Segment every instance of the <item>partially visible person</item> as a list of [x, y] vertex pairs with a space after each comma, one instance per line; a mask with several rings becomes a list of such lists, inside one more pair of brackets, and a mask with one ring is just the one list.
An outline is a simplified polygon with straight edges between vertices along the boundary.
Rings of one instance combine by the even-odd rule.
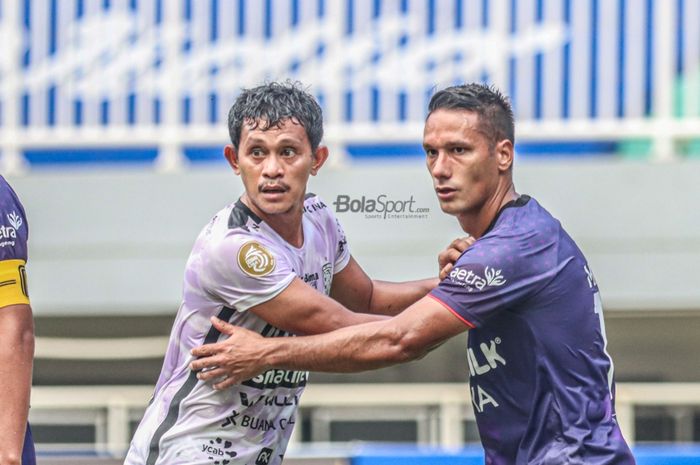
[[[219, 385], [220, 390], [272, 369], [354, 372], [382, 367], [419, 358], [447, 340], [468, 330], [467, 364], [472, 401], [487, 465], [630, 465], [636, 463], [616, 421], [612, 361], [608, 354], [599, 287], [584, 256], [560, 223], [533, 198], [517, 193], [513, 184], [514, 124], [509, 101], [497, 91], [479, 83], [442, 89], [431, 98], [423, 141], [429, 171], [442, 211], [456, 217], [462, 229], [477, 240], [457, 260], [436, 289], [392, 319], [343, 328], [330, 333], [306, 337], [269, 339], [212, 318], [215, 328], [231, 337], [223, 342], [197, 348], [192, 353], [201, 358], [191, 363], [193, 370], [216, 368], [217, 374], [229, 377]], [[200, 379], [210, 379], [205, 370]]]
[[35, 453], [28, 418], [34, 349], [34, 332], [32, 312], [28, 294], [25, 267], [27, 257], [28, 225], [23, 207], [17, 195], [4, 178], [0, 175], [0, 392], [0, 465], [35, 465]]

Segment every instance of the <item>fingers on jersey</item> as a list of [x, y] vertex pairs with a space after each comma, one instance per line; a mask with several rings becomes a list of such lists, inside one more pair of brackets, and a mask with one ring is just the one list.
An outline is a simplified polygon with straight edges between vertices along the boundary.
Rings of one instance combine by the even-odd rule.
[[451, 242], [445, 250], [439, 253], [438, 258], [439, 269], [441, 270], [440, 277], [443, 280], [442, 272], [446, 266], [454, 264], [459, 258], [475, 241], [474, 237], [468, 236], [469, 237], [458, 238]]
[[439, 275], [439, 280], [441, 281], [445, 279], [447, 277], [454, 267], [453, 263], [449, 263], [446, 265], [440, 270]]

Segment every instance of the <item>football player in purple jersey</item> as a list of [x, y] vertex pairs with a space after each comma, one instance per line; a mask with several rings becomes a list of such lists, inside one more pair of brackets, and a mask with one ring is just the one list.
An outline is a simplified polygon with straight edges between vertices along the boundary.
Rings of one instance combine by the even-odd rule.
[[35, 465], [35, 456], [31, 433], [27, 422], [32, 374], [34, 347], [34, 337], [33, 320], [27, 288], [25, 268], [27, 252], [28, 226], [23, 208], [16, 194], [4, 178], [0, 175], [0, 389], [3, 393], [0, 397], [0, 465]]
[[[601, 300], [596, 280], [583, 254], [555, 218], [530, 196], [517, 194], [513, 183], [514, 125], [510, 103], [500, 92], [481, 83], [449, 87], [436, 93], [430, 102], [423, 140], [427, 165], [442, 211], [456, 217], [462, 229], [476, 240], [444, 274], [439, 286], [392, 319], [343, 328], [326, 334], [294, 338], [262, 338], [257, 334], [213, 319], [217, 328], [231, 336], [227, 341], [195, 349], [194, 354], [203, 357], [191, 364], [197, 369], [215, 366], [229, 375], [222, 387], [245, 380], [273, 367], [333, 372], [357, 372], [417, 359], [453, 336], [469, 331], [467, 354], [470, 393], [487, 464], [501, 465], [548, 464], [635, 464], [615, 418], [613, 364], [607, 352]], [[454, 252], [445, 253], [441, 260], [453, 257]], [[226, 355], [219, 350], [225, 344]]]

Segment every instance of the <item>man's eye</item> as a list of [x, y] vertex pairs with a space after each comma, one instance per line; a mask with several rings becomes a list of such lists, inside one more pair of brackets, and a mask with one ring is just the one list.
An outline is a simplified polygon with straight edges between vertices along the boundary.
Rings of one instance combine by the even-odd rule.
[[433, 157], [437, 156], [437, 151], [433, 149], [425, 149], [426, 156], [429, 157]]
[[261, 157], [265, 154], [264, 153], [261, 149], [257, 148], [255, 148], [251, 150], [250, 154], [254, 157]]
[[285, 148], [284, 150], [283, 148], [282, 154], [283, 156], [288, 157], [294, 156], [296, 153], [296, 151], [292, 148]]
[[467, 150], [463, 147], [455, 147], [452, 149], [455, 154], [464, 154], [466, 151]]

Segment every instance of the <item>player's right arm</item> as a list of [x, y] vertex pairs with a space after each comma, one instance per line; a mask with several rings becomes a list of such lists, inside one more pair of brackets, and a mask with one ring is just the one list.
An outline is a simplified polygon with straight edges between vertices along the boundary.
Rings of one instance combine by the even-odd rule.
[[298, 335], [316, 334], [330, 331], [346, 326], [381, 320], [386, 317], [354, 312], [305, 283], [297, 277], [292, 265], [286, 261], [284, 252], [272, 241], [239, 232], [228, 237], [207, 254], [207, 265], [202, 267], [201, 283], [214, 297], [225, 302], [227, 306], [241, 312], [252, 312], [275, 328]]
[[[523, 260], [512, 261], [515, 251], [523, 249], [523, 243], [503, 244], [493, 240], [478, 243], [478, 250], [472, 249], [462, 256], [448, 276], [436, 289], [391, 319], [338, 329], [329, 333], [293, 338], [262, 338], [256, 334], [213, 318], [213, 323], [219, 331], [230, 336], [226, 343], [231, 356], [224, 358], [217, 357], [217, 344], [205, 345], [192, 351], [199, 358], [191, 363], [193, 369], [217, 368], [197, 374], [204, 381], [225, 373], [226, 378], [213, 385], [217, 389], [222, 389], [272, 368], [334, 372], [355, 372], [379, 368], [420, 358], [448, 339], [471, 328], [478, 327], [504, 309], [517, 305], [539, 290], [558, 271], [545, 266], [535, 267], [523, 266]], [[531, 258], [525, 258], [528, 264], [532, 263]]]
[[420, 358], [451, 337], [467, 330], [469, 326], [435, 299], [426, 296], [395, 317], [385, 320], [347, 327], [328, 333], [302, 337], [286, 338], [263, 338], [258, 334], [213, 318], [212, 322], [217, 329], [231, 337], [225, 342], [228, 355], [222, 356], [220, 348], [224, 343], [206, 345], [194, 349], [192, 353], [199, 358], [191, 363], [191, 368], [196, 371], [208, 369], [197, 374], [200, 380], [212, 380], [226, 376], [213, 385], [215, 389], [223, 389], [259, 374], [272, 367], [291, 369], [346, 373], [375, 369]]
[[324, 333], [344, 327], [374, 321], [380, 321], [388, 317], [351, 311], [335, 300], [319, 292], [296, 277], [284, 290], [273, 299], [253, 307], [249, 310], [277, 328], [299, 335], [307, 335]]
[[438, 255], [439, 278], [431, 278], [420, 280], [401, 282], [392, 282], [371, 279], [364, 271], [354, 258], [350, 257], [346, 266], [334, 276], [331, 297], [351, 309], [358, 311], [393, 316], [399, 313], [426, 295], [440, 283], [450, 272], [454, 264], [459, 258], [475, 241], [473, 237], [457, 238], [443, 251]]

